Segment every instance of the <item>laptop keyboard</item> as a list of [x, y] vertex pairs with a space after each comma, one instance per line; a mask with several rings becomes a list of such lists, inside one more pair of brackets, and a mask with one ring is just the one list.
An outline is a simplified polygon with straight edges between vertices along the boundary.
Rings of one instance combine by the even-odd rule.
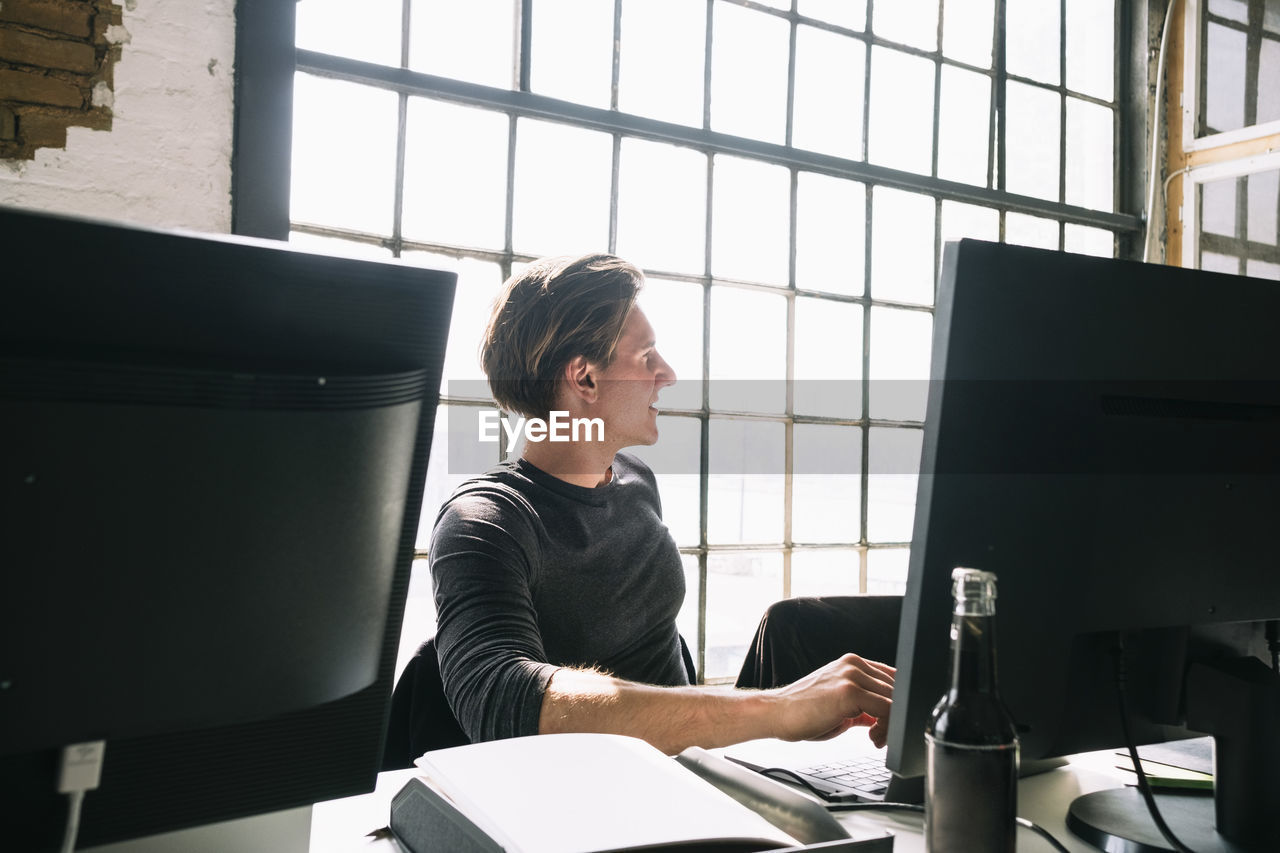
[[862, 799], [883, 799], [892, 775], [884, 763], [883, 756], [869, 755], [814, 765], [796, 770], [797, 775], [802, 776], [826, 797], [856, 797]]

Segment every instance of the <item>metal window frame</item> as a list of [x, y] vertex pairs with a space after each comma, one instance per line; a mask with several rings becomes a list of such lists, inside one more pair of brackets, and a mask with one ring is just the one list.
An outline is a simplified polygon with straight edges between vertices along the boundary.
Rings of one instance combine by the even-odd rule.
[[[1118, 245], [1129, 245], [1142, 230], [1140, 216], [1065, 205], [1067, 97], [1077, 98], [1112, 109], [1116, 140], [1113, 182], [1115, 212], [1142, 194], [1130, 190], [1133, 154], [1141, 162], [1143, 132], [1129, 130], [1146, 81], [1130, 81], [1131, 57], [1122, 56], [1139, 42], [1123, 1], [1115, 2], [1115, 100], [1107, 101], [1069, 90], [1066, 84], [1066, 0], [1060, 0], [1060, 79], [1057, 86], [1005, 73], [1003, 24], [1007, 0], [993, 4], [993, 59], [990, 69], [959, 62], [942, 54], [946, 0], [939, 0], [936, 50], [927, 51], [883, 39], [873, 32], [874, 0], [868, 0], [862, 32], [798, 14], [796, 0], [788, 12], [745, 0], [706, 0], [702, 124], [695, 128], [617, 111], [623, 1], [615, 0], [610, 109], [593, 108], [538, 94], [531, 89], [533, 0], [516, 0], [513, 88], [496, 88], [408, 70], [411, 0], [402, 0], [400, 68], [396, 68], [300, 49], [291, 54], [289, 85], [296, 71], [395, 91], [398, 97], [396, 188], [392, 235], [378, 235], [308, 223], [293, 223], [292, 230], [383, 246], [396, 256], [409, 249], [496, 262], [506, 277], [515, 263], [534, 259], [512, 250], [514, 173], [519, 119], [534, 118], [609, 133], [613, 138], [608, 250], [616, 246], [619, 157], [623, 137], [661, 142], [702, 152], [707, 158], [707, 199], [702, 272], [646, 270], [649, 275], [699, 284], [703, 289], [703, 379], [710, 375], [712, 287], [733, 287], [779, 293], [787, 299], [786, 378], [795, 379], [795, 299], [802, 295], [863, 306], [862, 376], [870, 376], [872, 306], [933, 313], [933, 307], [874, 298], [871, 290], [873, 217], [877, 188], [886, 187], [926, 195], [934, 200], [934, 283], [941, 257], [941, 205], [946, 199], [996, 210], [1001, 241], [1005, 236], [1005, 216], [1011, 211], [1056, 221], [1060, 248], [1068, 222], [1111, 231]], [[699, 543], [679, 550], [698, 559], [696, 659], [700, 673], [705, 673], [708, 556], [719, 553], [762, 552], [783, 554], [783, 594], [790, 595], [792, 554], [797, 551], [837, 550], [857, 552], [859, 588], [866, 591], [870, 551], [905, 548], [909, 542], [869, 542], [867, 526], [870, 428], [875, 427], [922, 429], [924, 424], [869, 418], [869, 384], [862, 382], [862, 417], [847, 419], [797, 415], [789, 381], [785, 412], [765, 414], [712, 409], [706, 380], [700, 408], [666, 413], [700, 422]], [[484, 108], [509, 117], [504, 240], [503, 248], [475, 249], [404, 239], [401, 229], [407, 102], [412, 96]], [[722, 2], [781, 18], [789, 23], [787, 106], [784, 144], [779, 145], [712, 131], [710, 100], [715, 11]], [[717, 544], [708, 542], [709, 436], [712, 418], [778, 421], [784, 425], [785, 449], [783, 542], [762, 544]], [[733, 280], [712, 274], [712, 224], [716, 158], [722, 154], [784, 166], [790, 172], [788, 284]], [[860, 159], [848, 159], [791, 148], [798, 26], [814, 27], [861, 40], [865, 44]], [[792, 540], [793, 435], [796, 424], [836, 424], [859, 429], [862, 456], [861, 505], [856, 542], [797, 543]], [[797, 187], [801, 170], [854, 181], [864, 186], [864, 289], [860, 295], [839, 295], [796, 287]], [[868, 162], [872, 46], [885, 47], [934, 62], [933, 143], [930, 176], [895, 170]], [[1005, 193], [1005, 85], [1010, 79], [1055, 92], [1059, 96], [1061, 125], [1058, 201]], [[942, 69], [945, 64], [985, 75], [992, 83], [988, 122], [989, 152], [986, 187], [936, 178]], [[492, 400], [442, 397], [441, 405], [493, 407]], [[287, 210], [287, 169], [284, 190]]]
[[[1200, 188], [1203, 183], [1232, 178], [1246, 178], [1253, 174], [1280, 170], [1280, 150], [1269, 153], [1205, 165], [1191, 170], [1185, 174], [1183, 184], [1184, 238], [1182, 246], [1181, 266], [1188, 268], [1199, 268], [1202, 239], [1201, 226]], [[1252, 259], [1276, 263], [1280, 261], [1280, 251], [1277, 247], [1253, 243], [1237, 238], [1229, 241], [1229, 247], [1235, 250], [1230, 253], [1240, 258], [1242, 275], [1246, 261]], [[1237, 196], [1237, 205], [1243, 204], [1243, 194]], [[1237, 234], [1240, 227], [1240, 212], [1237, 211]]]
[[[1184, 50], [1186, 61], [1184, 65], [1182, 118], [1183, 126], [1183, 148], [1185, 152], [1199, 151], [1265, 137], [1280, 133], [1280, 119], [1227, 131], [1209, 134], [1200, 134], [1207, 97], [1204, 92], [1206, 56], [1202, 46], [1206, 17], [1211, 17], [1214, 23], [1245, 32], [1247, 37], [1246, 46], [1246, 120], [1251, 112], [1256, 117], [1259, 45], [1263, 37], [1260, 18], [1246, 25], [1209, 14], [1206, 0], [1185, 0], [1184, 21]], [[1254, 73], [1249, 73], [1251, 63]], [[1250, 11], [1255, 7], [1250, 3]]]

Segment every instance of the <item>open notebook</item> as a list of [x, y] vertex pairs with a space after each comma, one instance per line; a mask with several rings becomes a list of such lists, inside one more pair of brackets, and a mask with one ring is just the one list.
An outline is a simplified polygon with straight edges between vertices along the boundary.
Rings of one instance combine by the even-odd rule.
[[[409, 850], [441, 849], [447, 835], [449, 850], [500, 850], [509, 853], [585, 853], [646, 848], [718, 849], [748, 851], [803, 847], [807, 843], [825, 851], [892, 851], [892, 836], [855, 839], [813, 801], [802, 797], [815, 812], [787, 798], [801, 796], [701, 750], [689, 750], [674, 760], [639, 739], [615, 735], [561, 734], [504, 740], [428, 752], [416, 761], [421, 774], [398, 794], [392, 808], [392, 829]], [[791, 828], [791, 833], [779, 828], [771, 819]]]

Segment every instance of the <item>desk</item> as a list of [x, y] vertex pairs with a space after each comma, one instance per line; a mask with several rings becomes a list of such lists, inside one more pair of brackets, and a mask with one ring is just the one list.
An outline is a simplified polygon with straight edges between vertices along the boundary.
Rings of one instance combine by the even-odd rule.
[[[1121, 772], [1114, 769], [1113, 750], [1074, 757], [1069, 765], [1019, 781], [1019, 814], [1045, 828], [1073, 853], [1097, 853], [1096, 849], [1079, 840], [1065, 826], [1065, 816], [1068, 805], [1078, 795], [1123, 784]], [[376, 791], [370, 794], [316, 804], [313, 811], [310, 853], [401, 853], [401, 848], [392, 838], [367, 838], [370, 831], [387, 825], [390, 800], [417, 771], [410, 769], [379, 774]], [[858, 812], [837, 815], [842, 823], [852, 829], [887, 829], [895, 834], [894, 853], [923, 853], [922, 815], [890, 812]], [[1022, 853], [1039, 853], [1053, 850], [1046, 842], [1028, 830], [1020, 829], [1018, 833], [1018, 850]]]

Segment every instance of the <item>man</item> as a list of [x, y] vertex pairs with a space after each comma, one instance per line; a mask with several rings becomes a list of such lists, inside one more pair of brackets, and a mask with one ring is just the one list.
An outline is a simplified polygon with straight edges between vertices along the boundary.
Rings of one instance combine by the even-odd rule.
[[759, 691], [690, 687], [674, 622], [685, 592], [679, 551], [661, 520], [656, 481], [646, 466], [620, 449], [657, 442], [658, 393], [677, 378], [655, 347], [653, 328], [634, 300], [643, 280], [640, 270], [613, 256], [598, 255], [542, 260], [509, 280], [493, 309], [480, 355], [496, 401], [504, 409], [531, 418], [595, 422], [570, 441], [528, 440], [521, 456], [465, 484], [440, 508], [429, 551], [439, 620], [436, 641], [448, 701], [471, 741], [576, 730], [639, 736], [669, 754], [693, 745], [709, 748], [769, 736], [792, 740], [832, 737], [856, 725], [868, 726], [873, 742], [884, 745], [895, 670], [849, 653], [786, 687]]

